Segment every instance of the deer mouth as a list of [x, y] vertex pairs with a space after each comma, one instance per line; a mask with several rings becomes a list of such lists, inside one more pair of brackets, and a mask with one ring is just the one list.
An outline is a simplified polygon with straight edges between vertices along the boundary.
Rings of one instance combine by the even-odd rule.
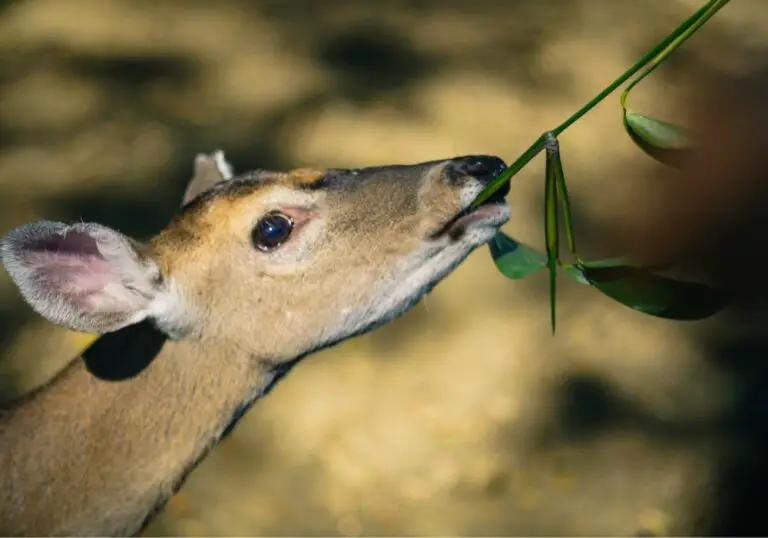
[[477, 206], [469, 206], [461, 211], [452, 218], [433, 235], [435, 239], [447, 235], [453, 240], [459, 240], [469, 228], [477, 225], [501, 227], [509, 218], [509, 207], [505, 199], [510, 190], [509, 182], [500, 187], [492, 196]]

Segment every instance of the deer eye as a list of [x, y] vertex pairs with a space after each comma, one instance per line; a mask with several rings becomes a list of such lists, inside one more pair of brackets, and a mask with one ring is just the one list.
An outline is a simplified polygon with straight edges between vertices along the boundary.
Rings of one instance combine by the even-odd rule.
[[273, 212], [266, 215], [259, 220], [252, 231], [252, 241], [255, 247], [266, 252], [274, 249], [280, 246], [289, 238], [294, 226], [294, 221], [290, 217], [278, 212]]

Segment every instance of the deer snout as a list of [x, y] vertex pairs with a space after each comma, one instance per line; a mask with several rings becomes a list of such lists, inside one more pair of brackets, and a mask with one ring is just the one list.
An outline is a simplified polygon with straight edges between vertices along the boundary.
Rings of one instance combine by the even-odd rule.
[[505, 162], [500, 157], [484, 155], [473, 155], [454, 159], [446, 166], [446, 175], [453, 181], [463, 181], [468, 177], [475, 179], [485, 186], [506, 168]]
[[[458, 187], [461, 192], [461, 211], [467, 210], [470, 205], [489, 183], [507, 168], [505, 162], [499, 157], [488, 155], [468, 155], [451, 159], [445, 166], [443, 174], [445, 179], [454, 187]], [[510, 189], [509, 182], [505, 182], [492, 196], [492, 202], [503, 202]]]

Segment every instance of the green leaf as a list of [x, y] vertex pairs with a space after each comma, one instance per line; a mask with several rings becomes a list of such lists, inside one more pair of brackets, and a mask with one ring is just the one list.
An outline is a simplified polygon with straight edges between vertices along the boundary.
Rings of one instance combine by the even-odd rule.
[[[614, 258], [608, 258], [600, 260], [584, 261], [578, 262], [581, 266], [589, 268], [613, 268], [617, 271], [625, 270], [634, 271], [640, 270], [647, 272], [652, 272], [664, 270], [672, 268], [672, 264], [644, 265], [646, 266], [638, 265], [625, 257], [618, 257]], [[580, 271], [577, 267], [569, 266], [575, 270]], [[566, 263], [562, 266], [566, 269]]]
[[628, 127], [630, 129], [645, 141], [656, 147], [667, 149], [686, 149], [690, 144], [687, 134], [684, 129], [670, 123], [627, 110], [625, 113], [625, 120]]
[[489, 244], [491, 254], [499, 271], [510, 279], [522, 279], [546, 267], [547, 263], [546, 256], [542, 253], [514, 239], [499, 231]]
[[624, 126], [633, 141], [647, 154], [663, 164], [674, 167], [679, 166], [680, 160], [685, 150], [690, 148], [691, 144], [688, 136], [684, 129], [670, 123], [624, 109]]
[[565, 230], [567, 243], [573, 257], [578, 260], [578, 256], [576, 252], [575, 239], [573, 231], [572, 214], [563, 166], [558, 142], [555, 138], [552, 143], [552, 149], [548, 149], [551, 153], [551, 159], [552, 171], [554, 175], [557, 188], [558, 200], [560, 203]]
[[590, 285], [611, 298], [637, 311], [661, 318], [676, 320], [699, 320], [712, 316], [726, 306], [725, 298], [717, 291], [703, 284], [677, 280], [655, 274], [650, 271], [661, 267], [639, 267], [626, 264], [620, 259], [611, 259], [564, 266], [565, 271], [581, 283]]
[[552, 160], [553, 151], [548, 147], [546, 153], [545, 188], [545, 238], [547, 258], [547, 265], [549, 269], [551, 327], [554, 335], [556, 325], [556, 288], [557, 270], [559, 263], [559, 236], [557, 202], [557, 190], [555, 166]]

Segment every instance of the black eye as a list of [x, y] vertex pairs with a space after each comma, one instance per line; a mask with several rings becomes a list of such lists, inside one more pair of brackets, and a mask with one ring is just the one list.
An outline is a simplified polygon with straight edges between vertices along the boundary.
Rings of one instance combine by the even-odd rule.
[[266, 215], [257, 223], [252, 232], [252, 240], [255, 247], [263, 251], [273, 250], [283, 244], [289, 237], [294, 227], [294, 223], [292, 219], [284, 214], [275, 212]]

